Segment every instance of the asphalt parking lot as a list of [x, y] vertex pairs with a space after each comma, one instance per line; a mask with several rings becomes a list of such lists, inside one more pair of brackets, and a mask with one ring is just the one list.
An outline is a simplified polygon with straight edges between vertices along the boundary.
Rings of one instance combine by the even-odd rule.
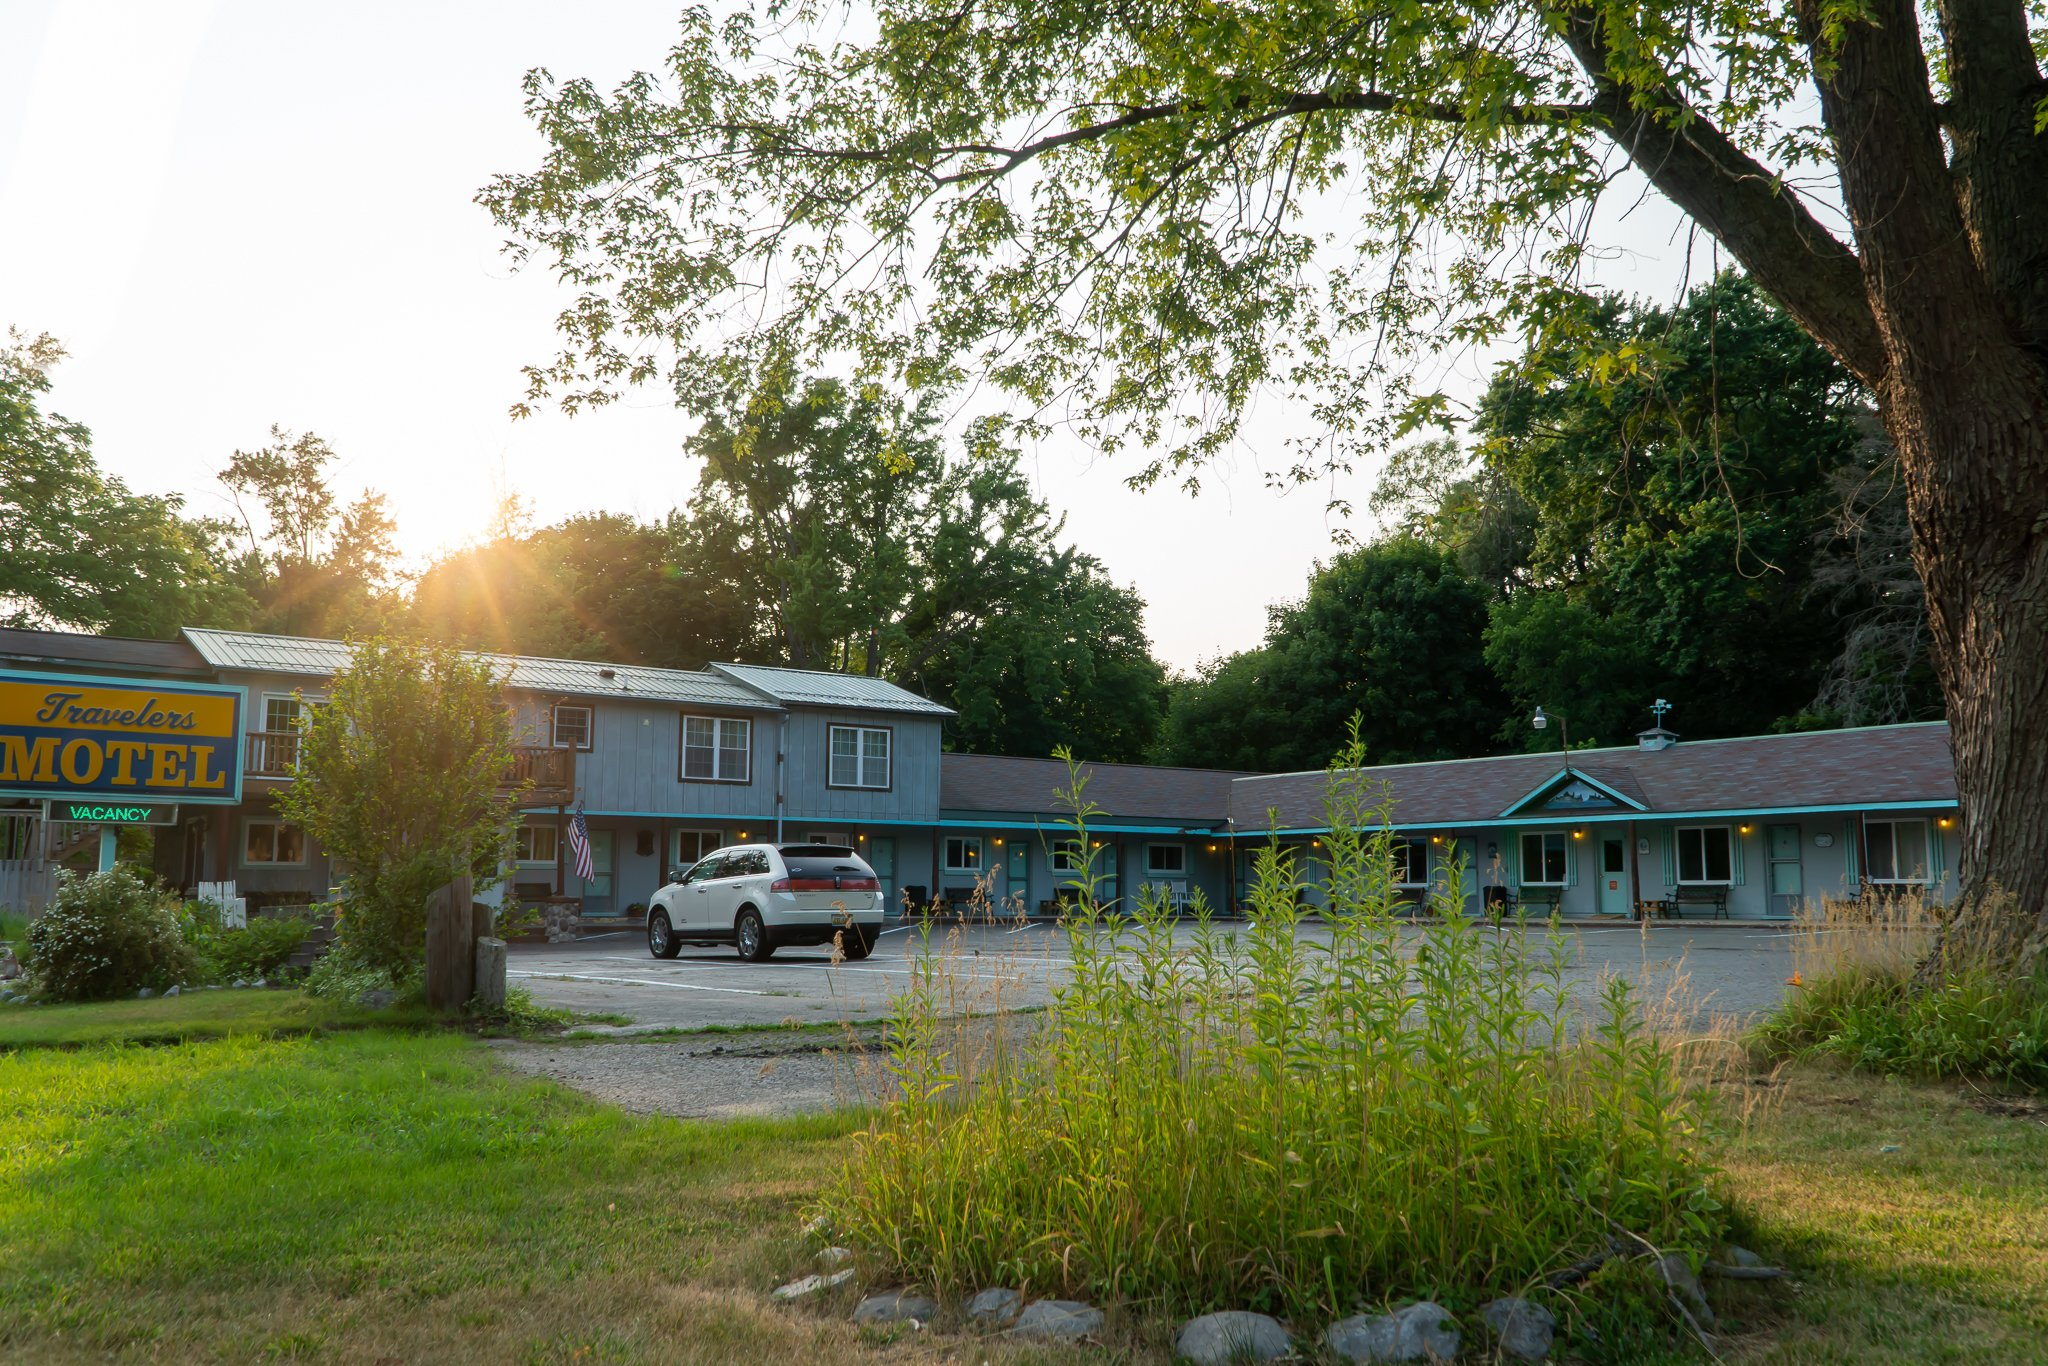
[[[962, 1013], [1041, 1006], [1067, 971], [1066, 935], [1054, 926], [1033, 923], [1018, 927], [987, 925], [888, 928], [868, 961], [833, 964], [826, 949], [784, 949], [766, 964], [745, 964], [729, 949], [686, 949], [673, 961], [652, 958], [637, 929], [588, 937], [570, 944], [512, 947], [508, 975], [545, 1004], [629, 1016], [637, 1029], [852, 1022], [881, 1018], [929, 954], [942, 956], [949, 1008]], [[1790, 929], [1782, 925], [1722, 923], [1655, 927], [1646, 934], [1636, 926], [1576, 925], [1564, 930], [1573, 959], [1566, 975], [1575, 996], [1589, 1000], [1606, 974], [1620, 974], [1661, 999], [1677, 973], [1685, 975], [1686, 1012], [1700, 1019], [1719, 1014], [1745, 1020], [1779, 1001], [1792, 970]], [[1325, 933], [1313, 924], [1300, 932], [1311, 939]]]

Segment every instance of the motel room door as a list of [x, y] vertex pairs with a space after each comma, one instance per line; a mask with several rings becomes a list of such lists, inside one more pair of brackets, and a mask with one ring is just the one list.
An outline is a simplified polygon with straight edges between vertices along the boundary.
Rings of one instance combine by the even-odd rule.
[[1626, 839], [1619, 836], [1604, 836], [1601, 842], [1598, 906], [1601, 913], [1609, 915], [1630, 916], [1634, 909], [1628, 861], [1629, 853]]
[[584, 885], [582, 893], [582, 914], [591, 917], [614, 916], [621, 912], [614, 899], [615, 831], [608, 829], [593, 829], [589, 831], [594, 877]]

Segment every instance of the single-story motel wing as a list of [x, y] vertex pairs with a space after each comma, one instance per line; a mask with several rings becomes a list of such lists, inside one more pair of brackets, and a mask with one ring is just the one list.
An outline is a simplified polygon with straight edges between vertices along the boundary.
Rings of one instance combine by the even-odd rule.
[[[1257, 851], [1277, 841], [1292, 860], [1307, 905], [1321, 902], [1331, 776], [1086, 763], [1087, 835], [1075, 840], [1066, 766], [1055, 760], [946, 752], [948, 709], [882, 679], [732, 663], [692, 671], [493, 654], [516, 727], [515, 775], [526, 787], [507, 893], [573, 903], [584, 921], [632, 921], [667, 875], [721, 844], [755, 841], [848, 843], [865, 852], [897, 906], [977, 901], [1000, 911], [1048, 912], [1088, 876], [1106, 899], [1151, 889], [1184, 906], [1242, 911]], [[1569, 919], [1640, 914], [1753, 920], [1791, 917], [1804, 903], [1876, 889], [1949, 897], [1955, 885], [1958, 804], [1947, 728], [1939, 722], [1689, 742], [1656, 725], [1625, 747], [1377, 766], [1349, 776], [1386, 815], [1402, 895], [1420, 902], [1462, 870], [1466, 911], [1512, 906]], [[251, 908], [327, 902], [343, 875], [313, 839], [281, 818], [274, 798], [296, 779], [300, 725], [348, 654], [341, 641], [195, 629], [167, 642], [0, 628], [0, 906], [34, 911], [48, 899], [54, 869], [111, 859], [118, 825], [148, 826], [156, 874], [185, 893], [240, 896]], [[592, 836], [593, 876], [577, 877], [564, 832], [579, 806]]]

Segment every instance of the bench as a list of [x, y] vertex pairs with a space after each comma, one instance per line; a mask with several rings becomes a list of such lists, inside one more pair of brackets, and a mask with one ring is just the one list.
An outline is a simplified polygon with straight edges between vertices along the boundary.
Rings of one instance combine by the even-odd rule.
[[1684, 909], [1687, 905], [1710, 907], [1710, 918], [1728, 918], [1727, 904], [1729, 891], [1727, 886], [1694, 885], [1677, 887], [1669, 900], [1674, 918], [1683, 918]]
[[1503, 886], [1489, 886], [1484, 889], [1484, 903], [1486, 912], [1498, 923], [1519, 914], [1534, 914], [1547, 917], [1558, 909], [1563, 888], [1552, 886], [1533, 886], [1516, 889]]

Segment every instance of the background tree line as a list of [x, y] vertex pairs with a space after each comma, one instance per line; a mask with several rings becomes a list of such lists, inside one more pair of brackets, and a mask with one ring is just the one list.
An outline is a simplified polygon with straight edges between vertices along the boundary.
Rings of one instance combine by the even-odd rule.
[[978, 427], [949, 449], [932, 409], [818, 378], [706, 422], [687, 445], [701, 471], [685, 502], [657, 522], [600, 512], [535, 528], [509, 498], [493, 536], [410, 577], [400, 572], [390, 517], [375, 492], [344, 504], [329, 479], [336, 453], [317, 435], [273, 428], [267, 445], [233, 454], [221, 472], [235, 517], [190, 516], [178, 499], [138, 495], [96, 468], [86, 428], [40, 410], [56, 345], [18, 337], [0, 356], [0, 531], [10, 548], [0, 580], [4, 621], [158, 637], [197, 624], [333, 637], [407, 626], [476, 649], [694, 668], [721, 658], [881, 675], [957, 708], [950, 741], [961, 750], [1041, 755], [1064, 743], [1096, 758], [1255, 769], [1317, 768], [1355, 711], [1376, 761], [1455, 757], [1526, 747], [1533, 705], [1567, 713], [1578, 739], [1625, 742], [1660, 694], [1679, 704], [1673, 724], [1695, 737], [1940, 716], [1896, 465], [1862, 391], [1841, 366], [1739, 276], [1725, 275], [1666, 309], [1610, 298], [1574, 339], [1549, 341], [1502, 368], [1478, 407], [1471, 446], [1429, 440], [1394, 453], [1371, 498], [1384, 534], [1319, 566], [1299, 600], [1274, 606], [1262, 644], [1171, 679], [1149, 651], [1141, 598], [1075, 546], [1021, 472], [1017, 452]]

